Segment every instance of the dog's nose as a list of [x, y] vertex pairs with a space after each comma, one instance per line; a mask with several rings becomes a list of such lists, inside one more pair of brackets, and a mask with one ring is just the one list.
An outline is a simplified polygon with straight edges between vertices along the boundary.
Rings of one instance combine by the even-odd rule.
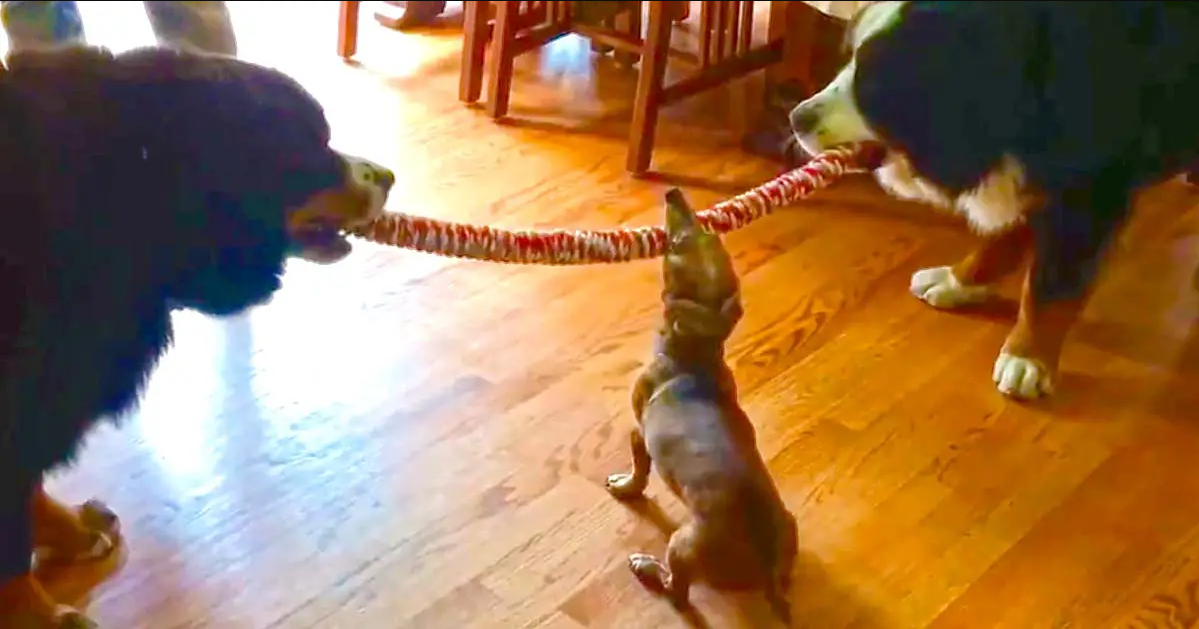
[[820, 113], [818, 108], [809, 106], [800, 105], [794, 108], [789, 116], [792, 129], [795, 133], [804, 134], [811, 132], [817, 127], [820, 121]]

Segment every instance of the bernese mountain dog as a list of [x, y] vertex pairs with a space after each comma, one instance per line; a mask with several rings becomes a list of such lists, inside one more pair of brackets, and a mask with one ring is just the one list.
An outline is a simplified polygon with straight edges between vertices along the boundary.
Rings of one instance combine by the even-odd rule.
[[0, 186], [4, 225], [0, 230], [0, 626], [36, 629], [93, 626], [83, 615], [52, 600], [37, 578], [38, 571], [65, 563], [101, 560], [119, 546], [117, 518], [98, 501], [69, 507], [45, 494], [44, 475], [71, 462], [91, 428], [134, 407], [155, 363], [171, 341], [170, 310], [184, 307], [217, 316], [233, 314], [267, 301], [280, 286], [286, 260], [293, 255], [329, 264], [349, 253], [343, 231], [378, 216], [395, 177], [389, 170], [330, 148], [330, 130], [322, 108], [296, 81], [277, 71], [227, 57], [151, 48], [115, 55], [100, 48], [80, 47], [14, 54], [0, 77]]
[[791, 129], [806, 152], [814, 153], [845, 142], [879, 142], [889, 150], [885, 162], [875, 173], [882, 187], [896, 196], [947, 208], [964, 215], [985, 240], [978, 249], [954, 265], [919, 270], [911, 277], [911, 293], [936, 308], [951, 309], [987, 300], [995, 283], [1029, 258], [1017, 320], [994, 364], [993, 379], [1001, 393], [1024, 400], [1051, 394], [1064, 338], [1086, 303], [1106, 252], [1128, 215], [1134, 193], [1190, 168], [1199, 156], [1199, 3], [1180, 1], [944, 2], [886, 1], [866, 6], [847, 26], [848, 62], [826, 88], [797, 105], [790, 114]]

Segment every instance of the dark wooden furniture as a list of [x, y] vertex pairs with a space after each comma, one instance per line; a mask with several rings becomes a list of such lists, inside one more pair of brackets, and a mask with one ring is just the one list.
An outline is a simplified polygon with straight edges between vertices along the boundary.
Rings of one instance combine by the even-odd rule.
[[[753, 2], [707, 1], [700, 3], [700, 51], [694, 57], [671, 48], [672, 24], [687, 14], [690, 2], [647, 1], [648, 18], [644, 36], [640, 31], [642, 3], [637, 3], [612, 26], [580, 23], [571, 16], [571, 2], [467, 2], [467, 39], [463, 53], [461, 100], [474, 103], [481, 96], [483, 67], [488, 75], [487, 113], [497, 118], [507, 115], [514, 57], [539, 47], [567, 33], [576, 33], [641, 61], [633, 109], [626, 168], [636, 175], [649, 170], [660, 108], [764, 68], [783, 59], [783, 41], [777, 37], [760, 46], [752, 46]], [[669, 85], [664, 81], [667, 60], [689, 62], [695, 70], [688, 76]], [[482, 17], [488, 5], [495, 5], [495, 23], [490, 28]]]

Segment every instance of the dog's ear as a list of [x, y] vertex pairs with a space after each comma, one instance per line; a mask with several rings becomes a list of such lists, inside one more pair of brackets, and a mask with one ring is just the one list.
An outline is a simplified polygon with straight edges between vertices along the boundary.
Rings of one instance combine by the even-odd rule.
[[105, 91], [116, 74], [114, 56], [108, 49], [89, 46], [73, 46], [60, 48], [20, 50], [9, 54], [5, 81], [15, 87], [26, 101], [43, 117], [71, 117], [77, 122], [85, 118], [93, 121], [110, 116], [113, 109], [111, 99]]
[[905, 5], [894, 24], [863, 41], [855, 53], [854, 99], [859, 110], [888, 143], [906, 153], [918, 171], [956, 193], [975, 186], [1022, 134], [1034, 100], [1025, 71], [1029, 57], [1035, 53], [1035, 27], [1028, 8], [1007, 10], [1002, 3], [986, 2], [928, 3]]
[[[273, 196], [283, 190], [309, 191], [336, 186], [344, 169], [332, 151], [326, 150], [330, 133], [323, 110], [317, 101], [289, 75], [229, 57], [154, 48], [127, 52], [118, 58], [125, 77], [122, 98], [132, 118], [145, 120], [145, 128], [140, 131], [153, 146], [149, 149], [178, 167], [181, 176], [193, 189], [248, 198], [258, 195]], [[326, 175], [327, 181], [282, 181], [295, 173]], [[297, 205], [304, 199], [281, 199], [284, 204]]]
[[165, 246], [158, 248], [170, 303], [215, 315], [239, 311], [275, 290], [288, 253], [293, 249], [288, 227], [292, 214], [322, 192], [343, 188], [347, 174], [345, 161], [329, 147], [329, 127], [320, 104], [291, 77], [274, 70], [225, 56], [151, 48], [123, 53], [117, 57], [121, 79], [110, 90], [121, 109], [123, 134], [136, 138], [142, 147], [137, 184], [143, 187], [139, 198], [153, 200], [155, 208], [143, 207], [141, 213], [155, 212]]

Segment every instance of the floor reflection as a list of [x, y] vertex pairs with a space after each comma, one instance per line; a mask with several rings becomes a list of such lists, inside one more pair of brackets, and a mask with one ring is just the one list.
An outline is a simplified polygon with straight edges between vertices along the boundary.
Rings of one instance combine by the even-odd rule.
[[[186, 311], [174, 314], [177, 343], [162, 361], [132, 422], [136, 434], [176, 493], [201, 497], [221, 484], [225, 474], [260, 474], [281, 479], [305, 469], [315, 473], [368, 467], [373, 449], [368, 432], [354, 422], [389, 398], [388, 380], [397, 374], [393, 355], [378, 349], [389, 340], [369, 337], [363, 330], [379, 329], [363, 319], [374, 317], [350, 293], [363, 294], [343, 269], [310, 266], [289, 271], [285, 287], [270, 305], [222, 321]], [[255, 484], [254, 479], [240, 478], [237, 484]]]
[[178, 494], [195, 497], [206, 495], [219, 487], [224, 477], [217, 471], [218, 452], [223, 449], [224, 437], [214, 431], [222, 396], [222, 324], [192, 313], [180, 313], [176, 318], [176, 325], [189, 339], [182, 352], [170, 353], [152, 378], [153, 386], [148, 387], [136, 421], [136, 436], [150, 452], [166, 480]]

